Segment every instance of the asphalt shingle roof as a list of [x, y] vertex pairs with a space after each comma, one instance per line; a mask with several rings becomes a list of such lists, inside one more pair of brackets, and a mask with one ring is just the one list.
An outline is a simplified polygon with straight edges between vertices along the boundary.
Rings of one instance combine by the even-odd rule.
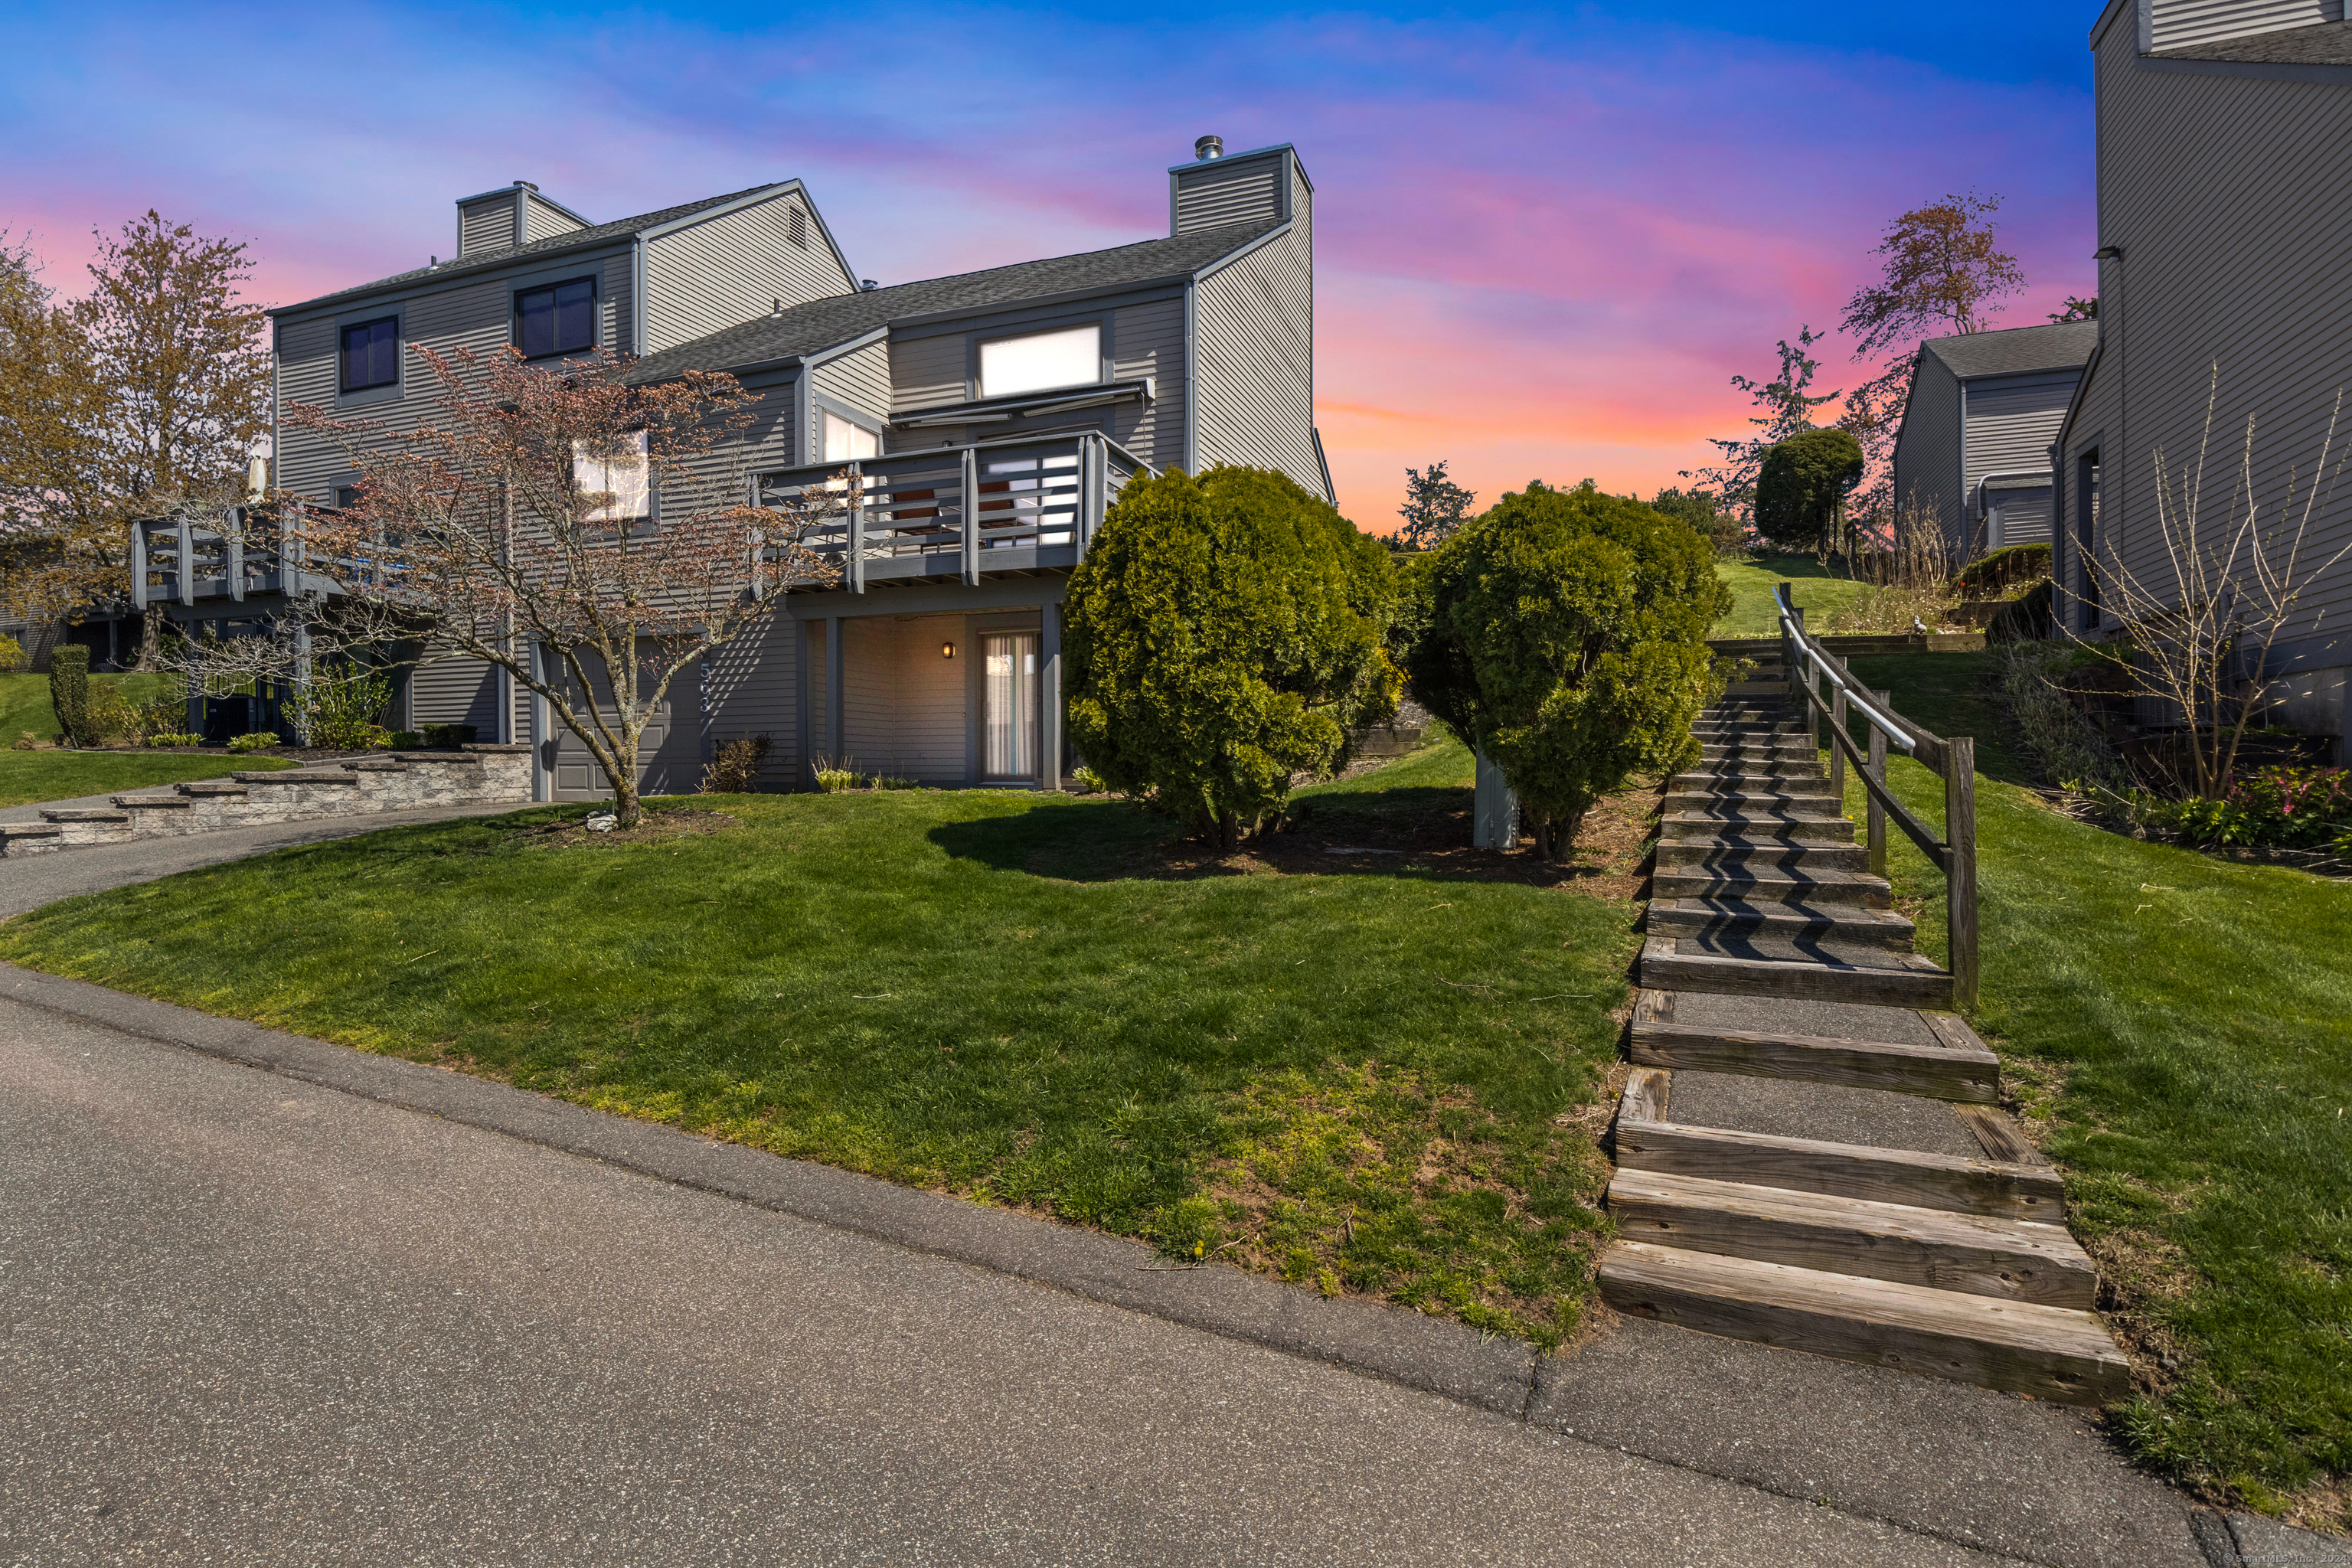
[[551, 253], [627, 237], [773, 188], [783, 182], [772, 183], [565, 233], [526, 244], [475, 252], [439, 262], [437, 266], [415, 269], [284, 307], [272, 313], [302, 310], [404, 286], [421, 279], [439, 279], [479, 270], [542, 253]]
[[1958, 376], [1966, 377], [2075, 369], [2084, 366], [2098, 341], [2098, 323], [2093, 321], [1984, 331], [1928, 340], [1924, 345]]
[[761, 317], [646, 357], [633, 370], [632, 380], [656, 380], [689, 370], [714, 370], [777, 361], [829, 348], [902, 319], [996, 306], [1182, 276], [1265, 235], [1278, 224], [1269, 221], [1220, 226], [1131, 245], [898, 285], [810, 302]]
[[2149, 58], [2246, 63], [2352, 66], [2352, 20], [2319, 23], [2267, 33], [2154, 51]]

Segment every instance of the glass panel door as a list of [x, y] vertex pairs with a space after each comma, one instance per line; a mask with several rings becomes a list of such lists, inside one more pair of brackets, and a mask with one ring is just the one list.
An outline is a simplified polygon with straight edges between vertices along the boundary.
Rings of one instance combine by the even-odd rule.
[[984, 777], [993, 780], [1034, 779], [1037, 773], [1039, 703], [1038, 633], [987, 634], [982, 637], [983, 659], [983, 726], [985, 752]]

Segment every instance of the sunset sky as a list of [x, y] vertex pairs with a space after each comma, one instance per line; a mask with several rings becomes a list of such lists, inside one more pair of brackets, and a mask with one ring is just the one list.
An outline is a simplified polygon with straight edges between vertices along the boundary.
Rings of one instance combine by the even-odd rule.
[[[453, 198], [523, 177], [596, 221], [781, 178], [803, 177], [861, 275], [892, 282], [1147, 238], [1166, 229], [1165, 168], [1213, 132], [1233, 150], [1292, 141], [1318, 187], [1318, 416], [1344, 510], [1363, 527], [1391, 528], [1405, 467], [1442, 458], [1485, 500], [1531, 478], [1647, 493], [1709, 458], [1706, 437], [1741, 433], [1748, 401], [1727, 380], [1774, 369], [1773, 340], [1834, 322], [1890, 216], [1951, 190], [1999, 193], [2002, 232], [2032, 286], [1999, 321], [2031, 325], [2093, 280], [2091, 4], [1939, 7], [1697, 4], [1518, 11], [1028, 8], [539, 5], [53, 6], [19, 14], [0, 121], [8, 146], [0, 222], [33, 244], [56, 288], [79, 290], [93, 229], [146, 209], [253, 243], [257, 299], [280, 303], [411, 267], [451, 247]], [[1822, 389], [1859, 378], [1833, 340]]]

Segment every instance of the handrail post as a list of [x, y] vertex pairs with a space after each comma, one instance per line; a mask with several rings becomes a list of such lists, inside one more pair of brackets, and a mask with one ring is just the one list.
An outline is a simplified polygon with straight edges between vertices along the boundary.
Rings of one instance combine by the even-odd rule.
[[[1845, 749], [1833, 742], [1831, 747], [1831, 775], [1832, 798], [1839, 802], [1842, 811], [1845, 784]], [[1846, 689], [1841, 684], [1834, 689], [1832, 700], [1832, 728], [1841, 735], [1849, 735]], [[1836, 661], [1841, 674], [1850, 674], [1846, 659], [1837, 657]], [[1877, 731], [1873, 724], [1874, 734]]]
[[[1885, 811], [1876, 794], [1865, 789], [1867, 804], [1866, 837], [1869, 872], [1883, 879], [1886, 874], [1887, 847]], [[1866, 773], [1883, 787], [1886, 775], [1886, 734], [1879, 726], [1874, 723], [1869, 726], [1869, 758]], [[1872, 693], [1883, 707], [1891, 706], [1892, 693], [1891, 689]]]
[[978, 508], [978, 465], [975, 448], [966, 446], [961, 454], [961, 489], [959, 508], [962, 581], [968, 586], [977, 585], [980, 580]]
[[852, 593], [862, 594], [865, 590], [865, 504], [861, 464], [853, 458], [848, 467], [848, 579], [845, 584]]
[[1978, 995], [1979, 975], [1978, 938], [1977, 833], [1973, 773], [1973, 738], [1957, 737], [1946, 741], [1945, 789], [1949, 963], [1955, 1007], [1971, 1006]]

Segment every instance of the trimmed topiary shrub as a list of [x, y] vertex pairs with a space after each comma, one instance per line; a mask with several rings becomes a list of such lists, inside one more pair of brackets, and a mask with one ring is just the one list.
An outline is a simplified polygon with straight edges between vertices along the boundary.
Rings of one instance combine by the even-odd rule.
[[1396, 595], [1388, 551], [1286, 476], [1267, 470], [1219, 466], [1196, 479], [1180, 472], [1129, 480], [1070, 582], [1066, 597], [1069, 738], [1104, 784], [1192, 825], [1225, 850], [1282, 812], [1294, 773], [1327, 776], [1346, 763], [1350, 728], [1381, 721], [1393, 712], [1400, 680], [1381, 640]]
[[1753, 510], [1757, 531], [1772, 545], [1789, 551], [1821, 551], [1835, 547], [1843, 501], [1864, 474], [1864, 458], [1858, 444], [1848, 432], [1835, 429], [1808, 430], [1774, 445], [1767, 453], [1758, 479]]
[[74, 747], [95, 745], [97, 738], [90, 731], [88, 674], [90, 650], [79, 645], [61, 644], [51, 653], [49, 683], [52, 706], [61, 731]]
[[1541, 858], [1563, 860], [1590, 806], [1638, 770], [1670, 771], [1693, 752], [1692, 721], [1721, 689], [1705, 637], [1731, 598], [1716, 574], [1711, 547], [1694, 529], [1640, 502], [1601, 493], [1590, 485], [1565, 492], [1537, 483], [1503, 500], [1438, 550], [1415, 583], [1426, 598], [1426, 628], [1408, 668], [1414, 697], [1501, 768], [1522, 804]]

